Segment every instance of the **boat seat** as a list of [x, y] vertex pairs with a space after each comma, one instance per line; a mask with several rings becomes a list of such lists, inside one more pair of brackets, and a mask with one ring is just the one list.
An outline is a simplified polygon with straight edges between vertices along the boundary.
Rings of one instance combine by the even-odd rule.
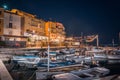
[[92, 75], [88, 73], [82, 73], [87, 76], [93, 77], [95, 75]]

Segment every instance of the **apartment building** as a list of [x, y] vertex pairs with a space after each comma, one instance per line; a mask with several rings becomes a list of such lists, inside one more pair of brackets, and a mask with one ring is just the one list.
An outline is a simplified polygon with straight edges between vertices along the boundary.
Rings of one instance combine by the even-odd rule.
[[25, 37], [21, 35], [21, 16], [20, 16], [9, 11], [5, 10], [2, 8], [0, 8], [0, 41], [5, 41], [8, 47], [10, 45], [11, 46], [15, 45], [15, 44], [20, 42], [20, 41], [24, 40]]
[[[16, 9], [12, 9], [11, 11], [5, 10], [2, 8], [0, 8], [0, 41], [4, 41], [7, 42], [8, 46], [12, 44], [12, 46], [16, 45], [16, 42], [18, 46], [18, 42], [20, 47], [21, 45], [21, 44], [25, 46], [31, 47], [36, 46], [38, 47], [47, 46], [48, 42], [49, 39], [51, 45], [63, 45], [64, 41], [66, 36], [65, 29], [62, 23], [50, 21], [45, 21], [41, 19], [38, 19], [35, 15]], [[24, 42], [24, 44], [22, 43], [20, 42]]]
[[42, 45], [42, 42], [43, 44], [46, 40], [47, 42], [47, 37], [45, 35], [45, 27], [44, 29], [45, 25], [45, 21], [41, 19], [37, 19], [35, 15], [30, 14], [16, 9], [12, 9], [11, 12], [15, 13], [21, 16], [22, 18], [22, 29], [21, 27], [22, 31], [22, 35], [25, 36], [29, 37], [26, 39], [26, 41], [28, 46], [38, 46], [38, 47]]
[[66, 35], [65, 30], [65, 29], [62, 23], [55, 22], [49, 21], [47, 23], [46, 21], [45, 29], [46, 37], [47, 35], [50, 39], [51, 44], [56, 45], [62, 46], [66, 36], [64, 35]]

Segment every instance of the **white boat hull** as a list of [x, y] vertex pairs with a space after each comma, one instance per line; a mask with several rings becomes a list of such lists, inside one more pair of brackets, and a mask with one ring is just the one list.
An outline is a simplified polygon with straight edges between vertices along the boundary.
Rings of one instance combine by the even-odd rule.
[[95, 53], [94, 56], [94, 58], [106, 59], [108, 57], [104, 54], [99, 54]]
[[120, 55], [108, 55], [108, 59], [118, 59], [116, 60], [120, 59]]

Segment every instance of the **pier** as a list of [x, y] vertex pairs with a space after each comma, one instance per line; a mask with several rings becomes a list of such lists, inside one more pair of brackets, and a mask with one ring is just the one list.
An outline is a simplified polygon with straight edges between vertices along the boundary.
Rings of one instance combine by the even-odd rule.
[[13, 80], [11, 76], [3, 63], [1, 59], [0, 60], [0, 80]]

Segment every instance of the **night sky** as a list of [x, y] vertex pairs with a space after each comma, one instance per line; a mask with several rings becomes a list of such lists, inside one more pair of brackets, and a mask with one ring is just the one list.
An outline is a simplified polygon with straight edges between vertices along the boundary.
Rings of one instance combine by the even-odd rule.
[[100, 43], [103, 44], [111, 44], [113, 38], [115, 39], [115, 43], [118, 43], [118, 34], [120, 31], [120, 4], [119, 0], [0, 0], [0, 6], [2, 6], [4, 4], [8, 5], [8, 8], [11, 9], [15, 8], [26, 12], [34, 14], [39, 18], [43, 19], [44, 20], [50, 20], [60, 22], [65, 26], [67, 34], [67, 36], [80, 36], [82, 31], [83, 35], [86, 35], [99, 34]]

